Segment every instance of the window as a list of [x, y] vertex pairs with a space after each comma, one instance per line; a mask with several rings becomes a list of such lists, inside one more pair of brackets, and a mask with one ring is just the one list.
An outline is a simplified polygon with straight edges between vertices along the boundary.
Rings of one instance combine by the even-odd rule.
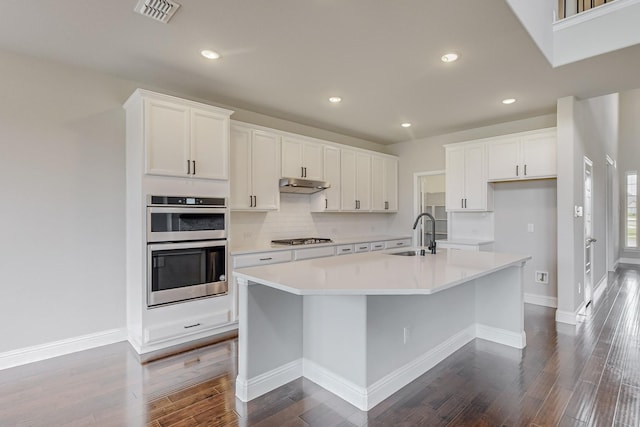
[[625, 247], [630, 248], [638, 248], [637, 229], [637, 171], [626, 172], [626, 186], [625, 209]]

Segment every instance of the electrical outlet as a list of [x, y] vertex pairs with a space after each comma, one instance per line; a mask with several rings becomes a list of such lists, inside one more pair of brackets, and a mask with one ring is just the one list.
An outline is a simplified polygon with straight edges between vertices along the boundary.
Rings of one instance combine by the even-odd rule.
[[548, 284], [548, 272], [544, 271], [536, 271], [535, 274], [535, 283], [546, 284]]

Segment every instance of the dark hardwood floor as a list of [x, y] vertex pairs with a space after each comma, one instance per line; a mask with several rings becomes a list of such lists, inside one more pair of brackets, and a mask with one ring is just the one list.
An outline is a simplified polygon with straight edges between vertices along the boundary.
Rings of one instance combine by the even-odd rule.
[[525, 324], [528, 346], [523, 351], [480, 340], [474, 340], [440, 364], [368, 412], [362, 412], [308, 380], [298, 379], [247, 404], [237, 401], [234, 396], [234, 381], [236, 373], [236, 340], [228, 341], [143, 365], [139, 364], [126, 342], [0, 371], [0, 426], [142, 426], [163, 427], [247, 425], [256, 426], [535, 426], [639, 426], [640, 421], [640, 271], [626, 267], [613, 276], [606, 292], [576, 327], [554, 323], [554, 309], [527, 305]]

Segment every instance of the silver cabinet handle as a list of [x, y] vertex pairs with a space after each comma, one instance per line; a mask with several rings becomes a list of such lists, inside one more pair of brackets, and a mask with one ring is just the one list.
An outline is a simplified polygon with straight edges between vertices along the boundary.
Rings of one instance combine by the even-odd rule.
[[304, 167], [301, 166], [301, 177], [304, 177]]
[[402, 246], [403, 244], [403, 242], [397, 242], [396, 245], [398, 246]]
[[257, 196], [254, 195], [253, 198], [253, 207], [257, 207]]
[[305, 167], [303, 167], [303, 173], [305, 174], [302, 176], [306, 178], [307, 176], [307, 168]]
[[271, 257], [267, 257], [265, 258], [261, 258], [258, 260], [262, 261], [266, 261], [274, 259]]
[[253, 207], [253, 196], [251, 195], [249, 195], [250, 201], [250, 207]]
[[194, 160], [192, 160], [193, 166], [193, 175], [196, 175], [196, 161]]
[[358, 248], [362, 250], [367, 249], [367, 247], [366, 246], [362, 246]]
[[464, 201], [465, 209], [467, 208], [467, 200], [465, 197]]
[[190, 160], [185, 161], [187, 162], [187, 174], [190, 175], [191, 173], [190, 164], [191, 164]]
[[464, 200], [465, 199], [461, 198], [461, 208], [464, 208]]
[[516, 176], [519, 176], [519, 165], [516, 165]]
[[329, 199], [325, 198], [325, 209], [328, 209], [328, 200]]
[[343, 252], [348, 252], [352, 250], [349, 248], [344, 248], [340, 250]]
[[524, 168], [524, 174], [526, 177], [527, 173], [527, 166], [525, 163]]
[[187, 325], [183, 327], [186, 329], [187, 329], [199, 326], [202, 324], [200, 323], [195, 323], [197, 324]]

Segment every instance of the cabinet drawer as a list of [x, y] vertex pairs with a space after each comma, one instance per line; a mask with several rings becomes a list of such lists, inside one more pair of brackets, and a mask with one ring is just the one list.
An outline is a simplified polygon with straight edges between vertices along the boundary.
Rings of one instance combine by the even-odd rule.
[[316, 258], [332, 256], [336, 255], [335, 254], [335, 250], [333, 246], [329, 246], [325, 247], [321, 247], [305, 249], [298, 249], [294, 251], [294, 260], [300, 260]]
[[400, 239], [398, 240], [393, 240], [385, 242], [385, 248], [388, 249], [396, 248], [401, 247], [411, 246], [411, 239]]
[[233, 257], [233, 268], [238, 268], [279, 263], [292, 261], [292, 251], [277, 251], [275, 252], [257, 253], [253, 254], [239, 255]]
[[356, 244], [355, 245], [355, 252], [358, 253], [362, 252], [366, 252], [370, 251], [370, 244], [368, 243], [358, 243]]
[[354, 245], [338, 245], [340, 246], [336, 246], [336, 255], [343, 255], [350, 254], [354, 253]]
[[208, 330], [225, 323], [229, 322], [230, 314], [230, 310], [226, 310], [206, 316], [184, 319], [180, 321], [168, 323], [147, 328], [144, 331], [144, 343], [153, 343], [167, 340], [182, 336], [198, 333]]
[[381, 242], [371, 242], [370, 245], [370, 250], [372, 251], [376, 251], [385, 249], [385, 242], [379, 241]]

